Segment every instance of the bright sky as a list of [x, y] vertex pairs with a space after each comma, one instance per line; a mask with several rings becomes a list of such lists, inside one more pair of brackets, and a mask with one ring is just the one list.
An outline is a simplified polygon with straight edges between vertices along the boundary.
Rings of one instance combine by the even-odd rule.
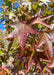
[[[1, 18], [2, 7], [1, 9], [2, 4], [5, 4], [3, 3], [5, 2], [0, 0], [0, 16]], [[6, 28], [3, 27], [2, 21], [1, 23], [2, 20], [0, 18], [0, 28], [2, 31]]]
[[[2, 11], [2, 7], [1, 9], [2, 4], [4, 4], [4, 1], [2, 1], [0, 0], [0, 18], [2, 14], [1, 15]], [[4, 28], [2, 23], [2, 19], [0, 19], [0, 29], [3, 31], [6, 29]], [[16, 2], [14, 5], [15, 8], [18, 8], [19, 6], [18, 2], [17, 4]], [[20, 0], [18, 0], [18, 1], [19, 1]]]

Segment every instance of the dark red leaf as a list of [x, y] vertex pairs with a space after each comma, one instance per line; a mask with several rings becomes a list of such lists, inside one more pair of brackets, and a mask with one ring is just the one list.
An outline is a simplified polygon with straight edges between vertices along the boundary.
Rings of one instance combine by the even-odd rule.
[[16, 29], [14, 30], [9, 34], [8, 35], [6, 38], [8, 39], [13, 38], [17, 36], [18, 36], [18, 41], [21, 47], [22, 50], [23, 48], [23, 47], [27, 39], [27, 34], [30, 33], [32, 34], [37, 33], [37, 32], [30, 27], [24, 24], [20, 23], [16, 23], [16, 25], [14, 22], [13, 24], [9, 24], [9, 26], [14, 27]]

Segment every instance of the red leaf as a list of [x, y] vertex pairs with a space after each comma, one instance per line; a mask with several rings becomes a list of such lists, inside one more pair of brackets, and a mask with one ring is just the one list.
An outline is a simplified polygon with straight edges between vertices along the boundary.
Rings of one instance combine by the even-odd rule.
[[49, 52], [51, 59], [53, 56], [53, 46], [51, 40], [46, 36], [45, 35], [46, 44]]
[[52, 75], [51, 70], [47, 67], [45, 67], [45, 70], [49, 72], [50, 74], [51, 75]]
[[37, 65], [41, 72], [42, 72], [41, 64], [40, 63], [40, 59], [37, 64]]
[[18, 41], [21, 47], [22, 50], [23, 48], [23, 47], [27, 39], [27, 34], [30, 33], [32, 34], [37, 33], [37, 32], [30, 27], [24, 24], [20, 23], [16, 23], [16, 25], [14, 22], [13, 24], [9, 25], [11, 24], [8, 25], [15, 28], [15, 30], [14, 30], [9, 34], [8, 35], [6, 38], [8, 39], [13, 38], [17, 36], [18, 36]]
[[51, 29], [53, 28], [47, 23], [43, 21], [45, 20], [53, 16], [53, 15], [50, 16], [46, 17], [42, 19], [40, 18], [39, 20], [38, 17], [34, 19], [35, 20], [31, 23], [33, 24], [29, 26], [31, 26], [36, 23], [42, 24], [43, 25]]
[[32, 65], [33, 61], [32, 59], [28, 67], [28, 71], [26, 72], [28, 72]]
[[[43, 37], [41, 39], [36, 46], [36, 50], [38, 47], [39, 49], [41, 45], [42, 46], [45, 42], [47, 48], [46, 51], [48, 48], [48, 51], [50, 55], [51, 59], [53, 56], [53, 48], [52, 41], [52, 37], [49, 37], [49, 34], [44, 33]], [[53, 39], [53, 41], [54, 41], [54, 40]]]
[[12, 39], [9, 44], [8, 47], [8, 51], [9, 51], [11, 47], [14, 40], [15, 39]]
[[53, 62], [49, 64], [46, 65], [50, 68], [54, 68], [54, 62]]
[[3, 70], [8, 73], [8, 75], [12, 72], [8, 69], [4, 67], [2, 67], [4, 68], [0, 67], [0, 70]]
[[53, 42], [54, 42], [54, 31], [49, 34], [46, 34], [49, 39]]

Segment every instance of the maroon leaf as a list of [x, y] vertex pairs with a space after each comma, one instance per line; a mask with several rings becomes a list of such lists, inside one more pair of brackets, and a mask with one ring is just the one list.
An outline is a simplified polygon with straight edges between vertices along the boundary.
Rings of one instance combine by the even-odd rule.
[[37, 64], [37, 65], [41, 72], [42, 72], [42, 68], [40, 63], [40, 59]]
[[[51, 29], [53, 28], [47, 23], [43, 21], [45, 20], [53, 16], [53, 15], [50, 16], [46, 17], [42, 19], [40, 17], [38, 20], [38, 17], [34, 19], [34, 22], [33, 20], [32, 25], [38, 23], [43, 25]], [[30, 26], [31, 26], [31, 25], [30, 24]]]
[[[18, 41], [21, 47], [22, 50], [23, 48], [23, 47], [27, 39], [27, 34], [30, 33], [32, 34], [37, 33], [37, 32], [30, 27], [24, 24], [20, 23], [16, 23], [16, 25], [14, 22], [13, 24], [9, 24], [9, 26], [14, 27], [16, 29], [14, 30], [9, 34], [8, 35], [6, 38], [8, 39], [18, 36]], [[14, 24], [15, 24], [15, 25], [14, 26]]]
[[44, 69], [52, 75], [51, 71], [48, 67], [44, 67], [46, 68]]
[[45, 70], [52, 74], [50, 68], [54, 68], [54, 62], [51, 62], [47, 64], [45, 68]]
[[[42, 46], [45, 42], [47, 48], [46, 51], [48, 48], [48, 51], [50, 55], [51, 59], [53, 56], [53, 48], [52, 41], [53, 37], [50, 37], [49, 34], [45, 33], [44, 34], [43, 36], [36, 46], [36, 50], [38, 47], [39, 49], [41, 45]], [[54, 41], [54, 40], [53, 39], [53, 41]]]
[[47, 34], [48, 38], [53, 42], [54, 42], [54, 31], [49, 34]]
[[8, 47], [8, 51], [9, 51], [11, 47], [14, 40], [15, 39], [12, 39], [9, 44]]
[[28, 71], [26, 72], [28, 72], [32, 65], [33, 61], [32, 59], [28, 67]]
[[47, 67], [52, 68], [54, 68], [54, 62], [47, 64]]
[[43, 33], [43, 36], [40, 37], [40, 39], [37, 44], [35, 48], [36, 48], [36, 49], [41, 47], [45, 42], [44, 38], [45, 38]]
[[53, 56], [53, 47], [52, 43], [46, 35], [45, 37], [46, 41], [46, 46], [47, 46], [51, 59]]

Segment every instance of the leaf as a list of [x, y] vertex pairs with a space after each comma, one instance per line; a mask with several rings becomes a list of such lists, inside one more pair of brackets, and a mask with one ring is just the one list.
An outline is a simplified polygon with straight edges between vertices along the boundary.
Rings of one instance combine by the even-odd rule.
[[6, 38], [9, 40], [11, 39], [9, 38], [13, 38], [18, 36], [18, 41], [21, 47], [22, 50], [23, 48], [23, 47], [27, 39], [27, 34], [29, 33], [33, 34], [37, 32], [30, 27], [22, 23], [12, 23], [14, 24], [10, 24], [8, 25], [15, 28], [15, 30], [14, 30], [9, 34], [8, 35]]
[[51, 62], [47, 64], [44, 69], [50, 73], [52, 74], [50, 68], [54, 68], [54, 62]]
[[1, 68], [3, 67], [0, 67], [0, 70], [2, 70], [8, 73], [8, 75], [10, 75], [11, 71], [5, 67]]
[[40, 39], [37, 44], [35, 48], [37, 49], [38, 48], [44, 44], [45, 42], [44, 37], [44, 33], [43, 36], [40, 37]]
[[54, 31], [52, 32], [48, 35], [49, 34], [46, 34], [49, 39], [51, 39], [52, 42], [54, 42]]
[[53, 28], [47, 23], [43, 21], [45, 20], [53, 16], [53, 15], [50, 16], [46, 17], [41, 19], [40, 17], [38, 20], [38, 17], [34, 19], [35, 20], [31, 23], [33, 24], [29, 26], [32, 26], [34, 24], [38, 23], [43, 25], [51, 29]]
[[40, 6], [38, 4], [40, 3], [36, 3], [34, 4], [33, 5], [33, 9], [35, 10]]
[[32, 65], [33, 61], [32, 59], [30, 63], [31, 64], [29, 64], [27, 72], [28, 72]]
[[54, 68], [54, 62], [50, 63], [46, 65], [50, 68]]
[[28, 64], [28, 70], [29, 70], [32, 64], [32, 60], [34, 53], [34, 51], [33, 51], [29, 59]]
[[9, 51], [11, 47], [14, 40], [13, 37], [8, 46], [8, 51]]
[[42, 68], [40, 63], [40, 59], [37, 64], [37, 65], [41, 72], [42, 72]]
[[46, 68], [44, 69], [52, 75], [51, 71], [48, 67], [44, 67]]
[[47, 46], [51, 59], [53, 56], [53, 48], [52, 43], [46, 35], [45, 37], [46, 41], [46, 46]]
[[3, 51], [0, 50], [0, 56], [2, 56], [4, 54]]
[[[46, 50], [48, 49], [48, 52], [49, 52], [51, 58], [53, 57], [53, 45], [52, 45], [52, 39], [54, 39], [52, 38], [52, 34], [50, 38], [49, 34], [46, 33], [44, 33], [43, 37], [41, 38], [41, 40], [38, 42], [38, 44], [36, 45], [36, 49], [41, 47], [45, 43], [47, 48]], [[51, 33], [50, 33], [51, 34]], [[54, 41], [54, 40], [53, 41]]]

